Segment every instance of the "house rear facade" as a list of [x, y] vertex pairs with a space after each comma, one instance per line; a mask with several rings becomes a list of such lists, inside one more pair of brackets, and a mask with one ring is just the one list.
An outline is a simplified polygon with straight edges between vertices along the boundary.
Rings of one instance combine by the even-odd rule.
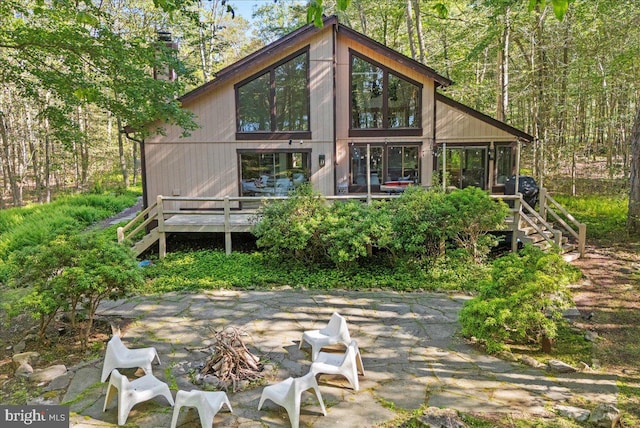
[[[284, 195], [302, 182], [311, 182], [315, 189], [326, 195], [363, 193], [392, 192], [406, 185], [461, 187], [472, 186], [499, 192], [506, 179], [515, 173], [518, 143], [533, 140], [530, 135], [444, 96], [438, 90], [453, 83], [435, 71], [339, 23], [336, 17], [328, 17], [321, 28], [310, 25], [301, 28], [220, 71], [215, 79], [180, 97], [183, 107], [193, 112], [200, 127], [184, 138], [180, 128], [158, 123], [152, 127], [164, 126], [164, 134], [147, 137], [143, 144], [144, 198], [147, 205], [153, 203], [158, 195], [200, 197]], [[173, 209], [216, 208], [211, 202], [190, 201]]]

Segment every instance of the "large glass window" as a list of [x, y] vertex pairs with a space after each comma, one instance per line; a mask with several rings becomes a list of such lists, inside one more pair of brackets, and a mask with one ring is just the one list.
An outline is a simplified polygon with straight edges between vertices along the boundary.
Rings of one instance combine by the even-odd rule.
[[263, 71], [258, 75], [236, 85], [237, 115], [237, 138], [243, 139], [252, 138], [273, 138], [277, 139], [298, 138], [310, 138], [309, 113], [310, 109], [309, 88], [309, 69], [308, 50], [306, 49]]
[[354, 56], [352, 62], [352, 128], [382, 128], [383, 124], [383, 70], [363, 60], [358, 57]]
[[271, 131], [270, 96], [270, 75], [267, 73], [252, 80], [243, 85], [238, 88], [238, 101], [239, 131], [244, 132], [267, 131]]
[[351, 135], [356, 136], [362, 133], [362, 131], [377, 130], [395, 131], [394, 134], [418, 135], [421, 127], [420, 116], [421, 85], [406, 78], [402, 77], [383, 66], [351, 53]]
[[268, 152], [244, 151], [239, 153], [239, 158], [241, 174], [241, 196], [283, 196], [299, 185], [309, 180], [310, 172], [310, 152]]
[[[446, 150], [446, 164], [447, 186], [454, 186], [458, 188], [464, 188], [472, 186], [484, 189], [486, 188], [486, 157], [487, 149], [484, 147], [448, 147]], [[443, 172], [440, 163], [438, 166], [441, 174]]]
[[512, 147], [506, 146], [497, 146], [496, 149], [496, 184], [503, 184], [512, 176], [514, 172], [514, 168], [513, 153]]
[[[370, 182], [372, 191], [379, 191], [381, 185], [403, 182], [420, 183], [420, 146], [415, 144], [380, 145], [370, 144], [369, 149], [369, 160]], [[350, 177], [349, 186], [351, 192], [366, 192], [367, 180], [367, 144], [352, 144], [350, 148]]]

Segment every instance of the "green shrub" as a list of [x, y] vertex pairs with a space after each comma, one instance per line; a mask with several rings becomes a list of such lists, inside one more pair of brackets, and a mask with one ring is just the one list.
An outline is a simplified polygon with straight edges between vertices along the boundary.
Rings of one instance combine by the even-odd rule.
[[559, 254], [545, 252], [535, 247], [527, 246], [518, 254], [510, 254], [493, 262], [491, 278], [481, 284], [478, 296], [466, 303], [460, 314], [462, 333], [466, 336], [472, 336], [484, 343], [489, 352], [496, 352], [509, 347], [509, 343], [526, 344], [537, 343], [542, 337], [553, 338], [557, 335], [557, 324], [561, 317], [561, 310], [569, 300], [566, 286], [579, 277], [579, 272], [565, 262]]
[[6, 283], [11, 268], [9, 260], [12, 253], [45, 244], [62, 235], [77, 233], [96, 222], [119, 212], [135, 203], [137, 196], [136, 192], [130, 191], [120, 195], [104, 194], [85, 194], [70, 196], [62, 196], [50, 204], [32, 205], [25, 207], [0, 210], [0, 283]]
[[444, 254], [446, 240], [448, 236], [448, 226], [449, 219], [453, 214], [454, 207], [448, 202], [445, 193], [427, 190], [416, 186], [408, 188], [399, 198], [393, 200], [391, 209], [392, 215], [392, 224], [394, 237], [392, 245], [396, 252], [404, 258], [433, 259]]
[[509, 213], [509, 208], [504, 202], [491, 199], [485, 191], [475, 187], [468, 187], [461, 190], [456, 190], [446, 195], [446, 200], [453, 208], [452, 214], [449, 218], [448, 226], [450, 238], [454, 239], [460, 247], [465, 249], [477, 261], [483, 259], [497, 242], [490, 232], [505, 229], [505, 219]]
[[256, 242], [258, 246], [265, 249], [266, 253], [279, 259], [290, 259], [312, 261], [320, 261], [324, 255], [324, 251], [320, 227], [327, 211], [325, 201], [321, 194], [314, 192], [310, 184], [306, 184], [299, 187], [290, 194], [290, 198], [283, 200], [277, 200], [267, 204], [260, 211], [260, 220], [251, 232], [258, 238]]
[[321, 235], [329, 260], [336, 265], [343, 268], [355, 262], [371, 257], [374, 249], [380, 250], [387, 249], [391, 242], [392, 237], [391, 216], [386, 203], [382, 201], [371, 205], [364, 204], [358, 201], [349, 201], [347, 202], [337, 202], [332, 205], [323, 219]]
[[39, 336], [44, 339], [47, 326], [60, 309], [70, 311], [72, 324], [76, 326], [77, 312], [83, 310], [87, 320], [81, 336], [82, 343], [85, 347], [91, 331], [96, 310], [102, 300], [121, 298], [128, 294], [130, 288], [141, 286], [142, 276], [135, 259], [128, 248], [114, 242], [102, 234], [94, 233], [86, 233], [72, 236], [60, 236], [46, 245], [31, 247], [14, 254], [13, 265], [12, 286], [29, 288], [30, 292], [15, 306], [11, 309], [13, 313], [28, 312], [40, 320]]

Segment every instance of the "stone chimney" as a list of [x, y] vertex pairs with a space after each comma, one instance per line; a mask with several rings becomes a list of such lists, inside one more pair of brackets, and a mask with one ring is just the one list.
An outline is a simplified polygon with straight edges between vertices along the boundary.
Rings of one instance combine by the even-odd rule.
[[[157, 30], [157, 38], [158, 42], [164, 44], [164, 46], [173, 50], [174, 50], [177, 55], [178, 48], [178, 44], [172, 41], [172, 36], [171, 32]], [[164, 69], [160, 69], [154, 68], [153, 73], [154, 79], [160, 79], [164, 80], [173, 81], [177, 79], [176, 72], [168, 66]]]

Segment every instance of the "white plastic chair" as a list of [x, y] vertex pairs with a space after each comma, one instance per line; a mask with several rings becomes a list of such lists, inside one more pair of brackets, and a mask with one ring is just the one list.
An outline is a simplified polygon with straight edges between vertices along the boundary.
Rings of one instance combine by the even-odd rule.
[[324, 416], [326, 416], [326, 411], [314, 373], [307, 373], [305, 376], [297, 378], [290, 377], [282, 382], [272, 385], [266, 386], [263, 390], [258, 408], [260, 410], [265, 400], [269, 399], [275, 403], [285, 408], [289, 416], [292, 428], [298, 428], [301, 403], [301, 393], [309, 389], [313, 389], [319, 402]]
[[340, 354], [320, 352], [316, 360], [311, 364], [310, 371], [313, 375], [324, 374], [341, 375], [347, 378], [351, 386], [355, 391], [359, 391], [359, 384], [358, 373], [365, 375], [361, 357], [356, 341], [353, 339], [344, 354]]
[[325, 328], [318, 330], [310, 330], [304, 332], [299, 344], [299, 349], [301, 349], [302, 345], [305, 341], [311, 345], [312, 351], [312, 361], [315, 361], [321, 349], [326, 346], [341, 344], [347, 347], [351, 341], [350, 336], [345, 318], [340, 315], [335, 311], [332, 315], [328, 324]]
[[101, 382], [105, 382], [114, 368], [134, 368], [139, 367], [143, 369], [146, 374], [152, 374], [152, 370], [151, 365], [155, 358], [160, 365], [160, 360], [156, 349], [153, 347], [134, 349], [128, 349], [122, 342], [118, 335], [114, 335], [108, 342], [101, 377]]
[[230, 402], [225, 392], [211, 391], [205, 391], [193, 390], [188, 392], [181, 390], [177, 392], [171, 425], [171, 428], [175, 428], [176, 426], [179, 413], [181, 407], [194, 407], [198, 410], [201, 426], [205, 428], [213, 427], [213, 421], [215, 416], [221, 409], [224, 404], [226, 404], [230, 412], [233, 412]]
[[164, 396], [172, 407], [174, 405], [174, 401], [170, 391], [168, 385], [155, 377], [151, 373], [130, 382], [127, 377], [119, 373], [115, 368], [111, 373], [104, 404], [103, 411], [106, 411], [108, 405], [117, 392], [118, 417], [118, 425], [124, 425], [133, 406], [137, 404], [151, 399], [157, 396]]

